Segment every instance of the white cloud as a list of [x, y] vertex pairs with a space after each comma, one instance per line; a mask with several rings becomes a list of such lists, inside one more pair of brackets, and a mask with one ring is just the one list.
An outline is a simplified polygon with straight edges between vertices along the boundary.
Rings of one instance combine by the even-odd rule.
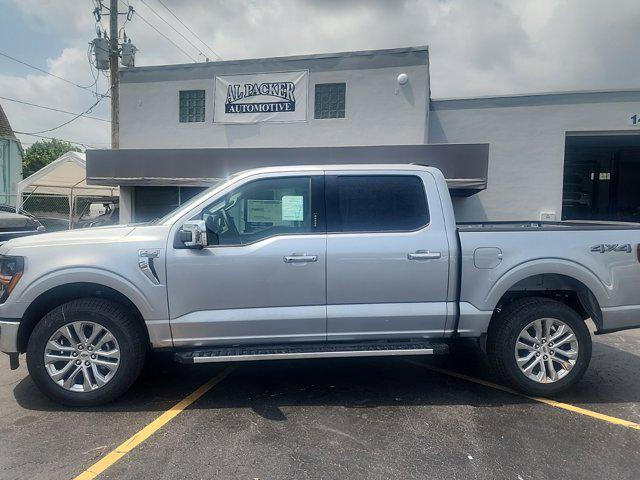
[[[424, 44], [430, 44], [432, 93], [435, 98], [559, 90], [640, 87], [640, 44], [637, 40], [640, 21], [640, 4], [635, 0], [621, 0], [606, 3], [596, 0], [404, 0], [400, 1], [290, 0], [163, 0], [166, 4], [224, 58], [229, 59], [382, 48]], [[48, 62], [52, 73], [86, 84], [88, 68], [85, 47], [95, 33], [91, 3], [72, 0], [13, 0], [16, 6], [33, 18], [36, 23], [69, 47]], [[146, 65], [190, 62], [188, 58], [146, 24], [141, 16], [194, 56], [199, 52], [164, 24], [141, 0], [128, 0], [139, 13], [124, 27], [139, 49], [137, 65]], [[92, 103], [92, 96], [45, 75], [13, 77], [0, 75], [0, 90], [23, 99], [80, 112]], [[4, 104], [14, 128], [34, 131], [64, 122], [64, 116]], [[61, 136], [103, 144], [108, 142], [108, 124], [79, 120], [55, 133]], [[195, 43], [200, 44], [155, 0], [145, 0], [148, 4]], [[98, 113], [108, 116], [108, 101], [104, 101]], [[120, 0], [123, 11], [127, 0]]]
[[[0, 90], [4, 96], [77, 113], [83, 112], [97, 100], [91, 92], [81, 90], [58, 79], [44, 74], [36, 73], [23, 76], [0, 75]], [[2, 101], [3, 107], [14, 130], [25, 132], [38, 132], [49, 129], [73, 118], [73, 116], [27, 106], [7, 101]], [[41, 133], [42, 135], [73, 140], [92, 145], [107, 146], [109, 139], [109, 124], [86, 118], [80, 118], [70, 124], [54, 131]], [[47, 60], [48, 71], [55, 75], [83, 84], [87, 81], [88, 71], [86, 50], [66, 47], [58, 58]], [[102, 118], [109, 119], [108, 98], [102, 101], [90, 114]], [[27, 143], [33, 143], [38, 138], [19, 134], [19, 138]], [[106, 83], [102, 80], [98, 83], [99, 91], [103, 93], [107, 91]]]

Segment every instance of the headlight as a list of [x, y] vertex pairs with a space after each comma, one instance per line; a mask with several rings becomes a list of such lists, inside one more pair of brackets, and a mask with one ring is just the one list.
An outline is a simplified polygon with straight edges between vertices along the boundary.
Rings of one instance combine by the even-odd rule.
[[22, 276], [24, 268], [24, 257], [0, 255], [0, 303], [4, 303], [15, 287]]

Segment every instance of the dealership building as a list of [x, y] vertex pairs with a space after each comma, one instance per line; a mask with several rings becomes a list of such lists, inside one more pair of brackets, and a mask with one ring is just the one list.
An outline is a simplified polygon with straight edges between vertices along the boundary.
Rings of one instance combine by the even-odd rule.
[[449, 181], [458, 221], [594, 219], [640, 221], [640, 90], [568, 92], [448, 99], [431, 98], [428, 47], [405, 48], [121, 69], [120, 100], [120, 150], [87, 151], [87, 182], [120, 186], [121, 221], [144, 221], [158, 216], [182, 203], [211, 182], [252, 166], [316, 163], [423, 163], [440, 167]]

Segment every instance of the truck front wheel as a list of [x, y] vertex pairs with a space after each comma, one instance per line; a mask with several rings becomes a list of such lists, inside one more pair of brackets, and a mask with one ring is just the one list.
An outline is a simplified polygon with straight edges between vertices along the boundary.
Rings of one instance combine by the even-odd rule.
[[591, 357], [592, 345], [590, 333], [583, 319], [571, 308], [560, 302], [545, 298], [525, 298], [509, 304], [494, 318], [490, 327], [487, 342], [487, 353], [496, 372], [503, 381], [517, 390], [530, 395], [552, 395], [570, 387], [579, 381], [586, 371]]
[[110, 300], [95, 298], [83, 298], [68, 302], [57, 307], [44, 316], [34, 329], [27, 344], [27, 366], [32, 379], [42, 392], [55, 401], [69, 406], [93, 406], [111, 401], [126, 391], [138, 376], [144, 363], [146, 348], [144, 333], [141, 326], [123, 306]]

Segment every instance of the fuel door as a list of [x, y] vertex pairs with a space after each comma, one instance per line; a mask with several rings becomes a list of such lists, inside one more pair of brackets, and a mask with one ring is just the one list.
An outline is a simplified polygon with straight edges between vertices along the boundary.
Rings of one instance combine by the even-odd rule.
[[502, 262], [503, 254], [500, 248], [494, 247], [479, 247], [474, 252], [474, 264], [476, 268], [481, 269], [493, 269], [497, 267]]

